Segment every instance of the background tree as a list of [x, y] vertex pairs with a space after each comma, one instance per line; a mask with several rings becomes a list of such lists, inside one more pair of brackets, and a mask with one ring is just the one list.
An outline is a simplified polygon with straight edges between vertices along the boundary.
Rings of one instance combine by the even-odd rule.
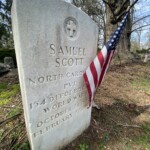
[[[100, 37], [104, 36], [103, 37], [103, 41], [104, 43], [102, 44], [103, 46], [110, 37], [110, 36], [116, 28], [118, 23], [119, 23], [126, 12], [128, 5], [129, 7], [132, 2], [133, 6], [137, 1], [138, 0], [122, 0], [124, 1], [116, 0], [77, 0], [73, 0], [73, 4], [75, 5], [84, 11], [98, 24], [99, 28]], [[130, 46], [131, 32], [133, 16], [133, 11], [131, 11], [131, 14], [128, 20], [128, 21], [124, 34], [122, 34], [118, 50], [119, 49], [123, 52], [127, 50], [130, 50]]]
[[13, 47], [12, 33], [11, 22], [11, 12], [12, 0], [0, 0], [0, 47]]
[[105, 32], [106, 28], [104, 27], [106, 27], [105, 20], [105, 7], [103, 1], [99, 0], [72, 0], [72, 2], [75, 6], [79, 8], [90, 16], [97, 24], [99, 28], [99, 45], [102, 46], [104, 45], [105, 41]]
[[132, 25], [131, 36], [132, 34], [131, 43], [132, 43], [136, 41], [137, 42], [139, 46], [137, 50], [144, 49], [145, 49], [149, 48], [148, 43], [150, 42], [149, 40], [150, 24], [150, 11], [149, 9], [150, 5], [150, 1], [148, 0], [142, 0], [137, 3], [135, 8], [134, 9], [133, 20]]
[[[118, 23], [119, 23], [126, 12], [127, 9], [130, 5], [131, 9], [132, 7], [137, 1], [137, 0], [134, 1], [130, 0], [121, 0], [123, 1], [117, 0], [103, 0], [104, 4], [105, 2], [106, 12], [106, 39], [108, 39], [113, 31], [115, 30]], [[130, 43], [131, 35], [131, 31], [130, 33], [132, 26], [132, 16], [133, 11], [131, 10], [130, 9], [130, 14], [128, 18], [128, 22], [125, 28], [124, 32], [121, 37], [118, 48], [118, 50], [122, 52], [129, 51], [130, 49], [131, 44]]]

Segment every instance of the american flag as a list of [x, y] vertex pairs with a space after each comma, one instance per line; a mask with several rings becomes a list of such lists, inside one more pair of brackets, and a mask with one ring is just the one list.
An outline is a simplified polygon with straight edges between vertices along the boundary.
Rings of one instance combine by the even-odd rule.
[[89, 96], [89, 105], [90, 107], [93, 100], [94, 94], [95, 92], [97, 87], [100, 86], [108, 69], [108, 67], [110, 63], [117, 45], [117, 42], [118, 44], [122, 32], [125, 27], [127, 20], [128, 16], [128, 12], [127, 12], [123, 19], [116, 30], [115, 31], [112, 35], [109, 40], [106, 44], [97, 55], [95, 59], [92, 61], [90, 65], [84, 73], [83, 76], [88, 92]]

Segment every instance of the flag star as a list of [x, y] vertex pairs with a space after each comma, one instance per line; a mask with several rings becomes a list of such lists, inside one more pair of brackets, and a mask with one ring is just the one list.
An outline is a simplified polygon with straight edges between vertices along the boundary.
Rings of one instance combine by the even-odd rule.
[[117, 34], [120, 32], [116, 31], [116, 35]]
[[112, 46], [111, 42], [109, 45], [110, 46]]
[[118, 36], [115, 35], [112, 37], [116, 38]]
[[114, 39], [112, 39], [111, 42], [114, 42]]

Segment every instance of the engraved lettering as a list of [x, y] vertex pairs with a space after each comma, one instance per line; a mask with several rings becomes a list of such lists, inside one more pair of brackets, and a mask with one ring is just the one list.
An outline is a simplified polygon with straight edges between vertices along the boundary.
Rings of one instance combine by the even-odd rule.
[[39, 77], [38, 80], [39, 83], [43, 83], [45, 79], [44, 77]]
[[52, 55], [57, 55], [58, 54], [64, 56], [85, 56], [85, 48], [84, 48], [73, 46], [67, 45], [69, 46], [60, 46], [62, 45], [58, 46], [57, 50], [55, 44], [50, 44], [50, 49], [49, 52], [50, 50], [49, 54]]
[[64, 52], [62, 47], [60, 45], [60, 48], [58, 52], [58, 54], [63, 54], [64, 56]]
[[45, 105], [46, 104], [46, 100], [44, 99], [41, 101], [36, 101], [32, 103], [30, 103], [30, 109], [37, 108], [42, 105]]
[[54, 46], [54, 44], [50, 44], [50, 49], [49, 54], [52, 55], [56, 54], [55, 44]]
[[32, 85], [40, 84], [47, 83], [54, 81], [57, 81], [62, 79], [63, 78], [63, 74], [53, 74], [49, 75], [37, 77], [34, 77], [34, 79], [30, 78], [29, 79], [29, 84]]
[[59, 63], [60, 58], [56, 58], [56, 67], [60, 67], [60, 61]]
[[35, 84], [35, 81], [32, 81], [34, 80], [29, 78], [29, 83], [31, 84]]
[[67, 66], [67, 62], [66, 64], [67, 59], [65, 58], [63, 59], [62, 60], [62, 66]]
[[43, 109], [45, 113], [49, 112], [50, 110], [54, 110], [53, 111], [58, 109], [64, 106], [65, 105], [69, 104], [71, 102], [71, 98], [68, 98], [68, 99], [61, 102], [56, 103], [52, 105], [49, 107]]
[[75, 86], [77, 84], [76, 80], [75, 82], [71, 82], [67, 83], [64, 84], [64, 89]]
[[56, 58], [56, 67], [69, 66], [78, 65], [82, 65], [83, 63], [83, 59], [85, 58], [66, 58], [60, 59], [62, 58]]
[[71, 66], [72, 66], [74, 62], [73, 58], [70, 58], [68, 61], [68, 65]]

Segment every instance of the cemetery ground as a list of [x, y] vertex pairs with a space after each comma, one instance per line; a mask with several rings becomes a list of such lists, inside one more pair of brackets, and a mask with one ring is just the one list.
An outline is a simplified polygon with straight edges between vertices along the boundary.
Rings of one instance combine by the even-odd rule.
[[[137, 63], [132, 63], [117, 65], [111, 65], [103, 83], [99, 89], [98, 87], [95, 97], [95, 102], [100, 106], [100, 110], [93, 108], [91, 121], [91, 125], [85, 132], [66, 147], [65, 146], [64, 150], [150, 150], [150, 63], [135, 62]], [[23, 111], [21, 98], [18, 77], [19, 76], [9, 73], [0, 77], [0, 150], [30, 150], [29, 144], [27, 138], [23, 114]], [[83, 120], [78, 120], [77, 120], [79, 124]]]

